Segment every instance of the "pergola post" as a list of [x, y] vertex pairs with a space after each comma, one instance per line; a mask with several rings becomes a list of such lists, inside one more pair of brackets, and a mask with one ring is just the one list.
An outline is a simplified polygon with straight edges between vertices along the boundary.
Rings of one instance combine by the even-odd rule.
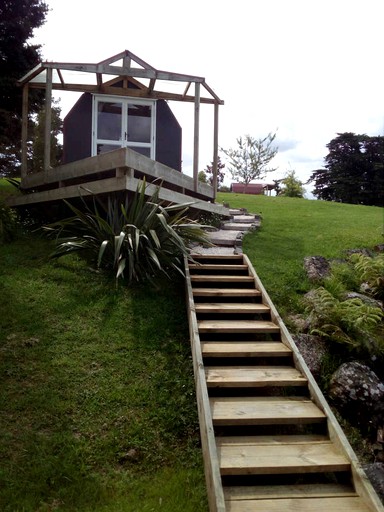
[[194, 142], [193, 165], [194, 192], [197, 192], [198, 186], [198, 176], [199, 154], [199, 131], [200, 109], [200, 83], [196, 82], [195, 85], [195, 92], [194, 115]]
[[25, 178], [27, 175], [27, 151], [28, 129], [28, 125], [29, 103], [29, 88], [28, 83], [23, 86], [22, 103], [22, 113], [21, 150], [21, 179]]
[[213, 152], [213, 181], [212, 185], [214, 190], [214, 199], [216, 199], [217, 192], [218, 178], [218, 136], [219, 104], [215, 101], [214, 108], [214, 130], [213, 147], [214, 145]]
[[45, 112], [45, 127], [44, 150], [44, 171], [48, 171], [50, 169], [51, 159], [51, 133], [52, 101], [52, 69], [47, 67], [46, 84]]

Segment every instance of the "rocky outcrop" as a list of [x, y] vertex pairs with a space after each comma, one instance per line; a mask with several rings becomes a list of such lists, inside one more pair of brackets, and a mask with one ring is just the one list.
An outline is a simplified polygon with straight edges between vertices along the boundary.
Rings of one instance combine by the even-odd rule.
[[368, 432], [374, 432], [384, 424], [384, 384], [368, 366], [359, 362], [355, 361], [345, 363], [338, 368], [331, 378], [329, 390], [329, 395], [335, 405], [344, 417], [357, 426], [363, 431]]
[[310, 281], [317, 282], [321, 281], [329, 275], [330, 271], [330, 265], [327, 259], [321, 256], [310, 256], [304, 258], [304, 268]]
[[321, 338], [317, 336], [306, 334], [299, 334], [292, 336], [304, 360], [315, 379], [319, 379], [321, 371], [322, 360], [327, 350], [326, 342]]

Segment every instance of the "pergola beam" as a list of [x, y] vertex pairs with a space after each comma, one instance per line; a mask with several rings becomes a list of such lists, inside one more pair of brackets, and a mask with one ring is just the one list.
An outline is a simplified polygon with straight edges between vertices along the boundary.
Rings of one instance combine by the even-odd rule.
[[193, 163], [193, 169], [194, 189], [196, 193], [198, 186], [198, 176], [199, 154], [199, 134], [200, 112], [200, 83], [195, 83], [195, 93], [194, 116], [194, 140]]
[[46, 86], [45, 111], [45, 127], [44, 150], [44, 171], [48, 171], [50, 169], [51, 138], [51, 128], [52, 106], [52, 69], [47, 69]]

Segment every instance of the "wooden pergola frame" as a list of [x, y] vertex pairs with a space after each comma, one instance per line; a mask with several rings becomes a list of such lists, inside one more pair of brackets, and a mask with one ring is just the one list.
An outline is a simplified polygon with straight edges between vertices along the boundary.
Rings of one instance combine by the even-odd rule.
[[[72, 63], [42, 62], [19, 80], [18, 84], [23, 87], [22, 124], [22, 155], [21, 178], [25, 177], [27, 173], [27, 154], [29, 99], [29, 89], [46, 89], [45, 104], [46, 115], [45, 120], [44, 159], [44, 171], [50, 169], [52, 90], [78, 92], [83, 92], [132, 97], [169, 100], [194, 103], [193, 177], [196, 191], [198, 183], [199, 139], [200, 109], [201, 104], [214, 104], [213, 165], [213, 186], [216, 197], [217, 185], [218, 141], [218, 128], [219, 114], [218, 107], [224, 103], [207, 84], [204, 78], [190, 75], [157, 70], [128, 50], [127, 50], [95, 64], [89, 63]], [[156, 88], [160, 80], [167, 82], [185, 82], [185, 87], [183, 93], [175, 93]], [[90, 84], [82, 82], [81, 77], [85, 74], [95, 75], [94, 83]], [[75, 82], [67, 80], [64, 72], [69, 72], [74, 76], [80, 76], [80, 80]], [[137, 88], [128, 88], [128, 82], [134, 83]], [[188, 93], [192, 84], [194, 84], [194, 93]], [[117, 87], [115, 82], [123, 82], [123, 87]], [[123, 65], [115, 65], [119, 60]], [[202, 95], [202, 88], [206, 95]]]

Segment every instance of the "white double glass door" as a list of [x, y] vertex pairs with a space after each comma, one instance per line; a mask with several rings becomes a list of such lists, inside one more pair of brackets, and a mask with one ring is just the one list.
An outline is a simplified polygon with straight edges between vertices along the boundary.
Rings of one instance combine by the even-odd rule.
[[128, 147], [140, 153], [153, 159], [155, 158], [155, 101], [147, 100], [137, 100], [133, 98], [125, 98], [110, 96], [95, 96], [93, 98], [93, 135], [92, 154], [96, 155], [123, 147]]

